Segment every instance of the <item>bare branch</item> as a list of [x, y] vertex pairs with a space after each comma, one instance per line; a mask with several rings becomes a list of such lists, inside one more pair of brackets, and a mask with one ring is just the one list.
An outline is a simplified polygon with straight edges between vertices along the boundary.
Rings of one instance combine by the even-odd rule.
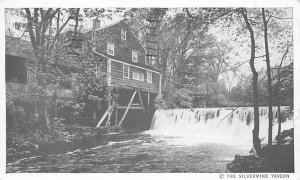
[[278, 17], [271, 15], [270, 17], [281, 20], [293, 20], [293, 18], [292, 17], [284, 18]]
[[29, 9], [30, 8], [25, 8], [26, 16], [28, 23], [27, 25], [30, 37], [34, 52], [36, 58], [38, 58], [38, 54], [37, 50], [36, 39], [33, 31], [33, 27], [31, 13]]

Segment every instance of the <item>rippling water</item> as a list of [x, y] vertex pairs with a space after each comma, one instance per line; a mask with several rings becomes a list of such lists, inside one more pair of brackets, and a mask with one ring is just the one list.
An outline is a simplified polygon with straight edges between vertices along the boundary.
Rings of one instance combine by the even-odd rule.
[[[183, 172], [226, 172], [226, 164], [232, 161], [235, 154], [243, 154], [250, 150], [252, 142], [253, 116], [253, 108], [249, 107], [239, 107], [235, 108], [206, 108], [190, 109], [156, 110], [151, 127], [151, 131], [143, 132], [131, 132], [105, 135], [102, 140], [109, 143], [105, 145], [100, 145], [92, 148], [88, 147], [83, 147], [74, 151], [56, 155], [43, 156], [32, 157], [23, 159], [7, 164], [7, 172], [104, 172], [169, 172], [175, 168]], [[259, 111], [260, 119], [260, 138], [263, 143], [267, 141], [268, 127], [268, 107], [260, 107]], [[276, 135], [277, 129], [277, 119], [278, 115], [277, 108], [273, 107], [273, 116], [274, 121], [273, 130], [273, 139]], [[293, 119], [287, 119], [282, 125], [282, 130], [288, 129], [293, 127]], [[288, 107], [282, 107], [283, 110]]]
[[108, 144], [86, 149], [84, 148], [62, 154], [45, 156], [39, 156], [26, 158], [7, 164], [7, 172], [74, 172], [81, 173], [120, 172], [170, 172], [173, 168], [177, 168], [185, 172], [193, 172], [197, 173], [206, 172], [225, 172], [226, 168], [226, 164], [233, 160], [235, 154], [240, 153], [246, 153], [248, 149], [241, 149], [240, 147], [230, 146], [220, 143], [216, 144], [212, 143], [183, 143], [187, 140], [176, 137], [170, 137], [166, 136], [152, 135], [147, 132], [132, 132], [130, 133], [112, 134], [107, 136], [112, 140]]

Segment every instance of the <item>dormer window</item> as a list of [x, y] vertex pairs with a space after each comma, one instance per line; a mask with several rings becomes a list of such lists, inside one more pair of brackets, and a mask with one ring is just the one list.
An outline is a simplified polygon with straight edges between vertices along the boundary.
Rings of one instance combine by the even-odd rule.
[[108, 42], [107, 45], [107, 54], [114, 56], [114, 44], [112, 42]]
[[132, 53], [132, 61], [134, 62], [138, 62], [138, 52], [133, 50]]
[[121, 29], [121, 38], [122, 40], [126, 40], [126, 31], [123, 29]]

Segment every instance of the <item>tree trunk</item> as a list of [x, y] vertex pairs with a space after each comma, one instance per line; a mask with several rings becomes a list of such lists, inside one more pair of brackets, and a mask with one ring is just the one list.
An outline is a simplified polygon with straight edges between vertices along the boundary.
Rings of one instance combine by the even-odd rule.
[[280, 80], [281, 78], [280, 73], [281, 67], [283, 63], [283, 61], [288, 53], [289, 49], [289, 45], [287, 45], [287, 48], [281, 59], [281, 61], [277, 71], [277, 84], [276, 88], [277, 100], [278, 118], [278, 136], [281, 132], [281, 122], [283, 117], [281, 116], [280, 103], [280, 95], [279, 91], [281, 86]]
[[[264, 28], [264, 40], [265, 44], [266, 60], [267, 69], [268, 85], [268, 111], [269, 123], [268, 138], [268, 142], [269, 150], [268, 154], [269, 156], [271, 151], [272, 145], [272, 129], [273, 123], [272, 104], [272, 85], [271, 72], [269, 55], [268, 40], [268, 27], [267, 27], [269, 19], [267, 20], [266, 20], [264, 7], [263, 9], [262, 7], [262, 12]], [[270, 156], [269, 157], [270, 159]]]
[[258, 156], [262, 155], [261, 154], [261, 146], [259, 136], [259, 118], [258, 99], [258, 89], [257, 91], [258, 74], [256, 70], [254, 65], [255, 55], [255, 41], [254, 32], [249, 22], [246, 11], [245, 9], [240, 9], [239, 11], [240, 13], [243, 17], [250, 35], [251, 43], [251, 49], [250, 66], [253, 76], [253, 80], [252, 84], [253, 90], [254, 110], [254, 128], [252, 132], [253, 132], [253, 145]]

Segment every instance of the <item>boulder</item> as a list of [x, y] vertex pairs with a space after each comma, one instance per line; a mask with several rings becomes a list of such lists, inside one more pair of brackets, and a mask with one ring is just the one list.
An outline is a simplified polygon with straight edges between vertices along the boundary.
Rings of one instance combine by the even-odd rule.
[[290, 128], [292, 129], [282, 131], [279, 135], [277, 135], [275, 139], [276, 139], [279, 144], [290, 144], [290, 143], [294, 138], [294, 128]]
[[250, 155], [243, 156], [239, 155], [235, 155], [235, 158], [231, 163], [227, 164], [227, 169], [232, 172], [235, 173], [246, 173], [269, 172], [272, 170], [266, 166], [266, 164], [265, 160], [260, 158], [256, 156]]

